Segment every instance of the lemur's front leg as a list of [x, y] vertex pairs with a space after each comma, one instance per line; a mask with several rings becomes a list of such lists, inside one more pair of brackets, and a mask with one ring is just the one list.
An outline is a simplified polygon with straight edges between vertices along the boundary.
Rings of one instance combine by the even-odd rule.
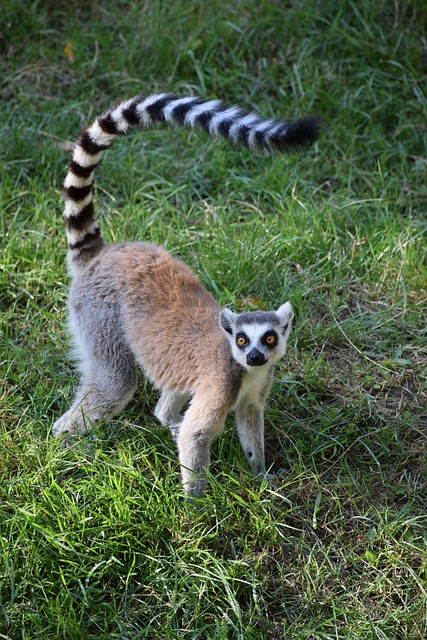
[[197, 497], [203, 495], [206, 482], [205, 472], [208, 470], [210, 462], [210, 446], [214, 438], [222, 431], [228, 411], [228, 406], [224, 405], [220, 394], [216, 389], [212, 388], [197, 392], [191, 401], [189, 406], [180, 425], [177, 440], [183, 487], [188, 496]]
[[254, 404], [244, 404], [237, 407], [236, 412], [236, 419], [237, 429], [241, 445], [247, 461], [255, 477], [262, 477], [266, 476], [264, 448], [264, 423], [263, 406], [258, 406]]

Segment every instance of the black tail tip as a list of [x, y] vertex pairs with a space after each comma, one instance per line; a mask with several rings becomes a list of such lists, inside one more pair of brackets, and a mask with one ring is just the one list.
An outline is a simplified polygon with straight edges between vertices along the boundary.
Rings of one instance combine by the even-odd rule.
[[286, 143], [291, 148], [296, 149], [309, 146], [315, 142], [319, 137], [321, 132], [322, 120], [320, 116], [312, 116], [312, 117], [300, 119], [290, 124], [286, 134]]

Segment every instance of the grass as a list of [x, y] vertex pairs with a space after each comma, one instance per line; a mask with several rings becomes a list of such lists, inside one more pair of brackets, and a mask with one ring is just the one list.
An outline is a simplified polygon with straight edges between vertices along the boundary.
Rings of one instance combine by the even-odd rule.
[[[196, 2], [25, 2], [8, 0], [0, 15], [1, 125], [0, 133], [1, 351], [0, 450], [0, 639], [160, 638], [330, 640], [420, 640], [427, 636], [426, 439], [427, 350], [426, 183], [425, 7], [414, 0], [391, 2], [272, 1]], [[214, 444], [210, 488], [201, 504], [186, 505], [180, 490], [176, 453], [169, 436], [152, 417], [156, 395], [142, 376], [135, 401], [108, 430], [99, 428], [96, 441], [84, 439], [73, 449], [64, 449], [49, 435], [52, 422], [68, 405], [76, 382], [65, 328], [67, 284], [61, 193], [69, 145], [81, 126], [113, 102], [136, 93], [164, 89], [180, 93], [193, 92], [290, 118], [317, 113], [325, 119], [322, 138], [312, 151], [286, 159], [260, 160], [189, 132], [152, 131], [122, 139], [108, 155], [98, 175], [97, 201], [104, 234], [111, 241], [142, 239], [164, 245], [192, 266], [221, 303], [240, 308], [274, 308], [289, 298], [298, 316], [288, 356], [277, 372], [266, 415], [266, 457], [273, 470], [285, 469], [273, 486], [256, 485], [251, 479], [231, 424]]]

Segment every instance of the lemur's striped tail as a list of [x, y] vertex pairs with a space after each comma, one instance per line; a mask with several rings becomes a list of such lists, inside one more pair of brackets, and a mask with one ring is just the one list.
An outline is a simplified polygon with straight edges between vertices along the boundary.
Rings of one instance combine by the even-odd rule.
[[70, 262], [76, 267], [82, 266], [92, 259], [104, 245], [94, 211], [92, 191], [94, 171], [102, 159], [104, 151], [110, 147], [117, 136], [126, 134], [133, 127], [148, 127], [158, 123], [204, 130], [212, 136], [227, 139], [231, 144], [247, 147], [250, 151], [267, 155], [279, 154], [298, 149], [314, 142], [318, 138], [319, 118], [312, 118], [286, 123], [273, 119], [265, 119], [254, 113], [247, 113], [236, 107], [229, 106], [218, 100], [206, 101], [197, 97], [179, 97], [164, 93], [152, 95], [139, 95], [112, 108], [96, 119], [92, 125], [83, 130], [75, 145], [64, 186], [66, 204], [64, 213], [67, 231]]

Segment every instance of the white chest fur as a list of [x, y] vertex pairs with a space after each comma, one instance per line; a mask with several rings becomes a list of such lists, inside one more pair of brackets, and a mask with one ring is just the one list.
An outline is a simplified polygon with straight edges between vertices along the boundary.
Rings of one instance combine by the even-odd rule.
[[247, 405], [252, 404], [259, 407], [263, 402], [265, 395], [265, 390], [270, 380], [272, 367], [270, 366], [261, 366], [245, 372], [243, 376], [241, 386], [235, 403], [234, 408], [240, 405]]

